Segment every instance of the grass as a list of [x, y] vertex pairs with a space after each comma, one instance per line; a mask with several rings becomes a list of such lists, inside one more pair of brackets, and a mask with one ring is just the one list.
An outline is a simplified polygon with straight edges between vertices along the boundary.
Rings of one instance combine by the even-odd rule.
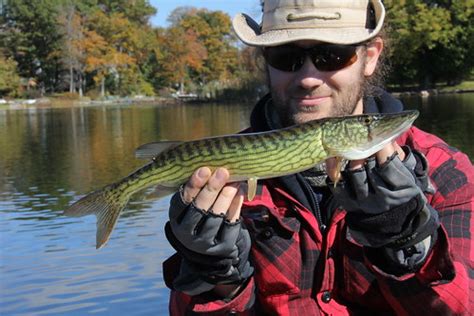
[[[474, 78], [470, 78], [469, 80], [466, 80], [457, 85], [449, 86], [445, 83], [440, 83], [436, 84], [436, 90], [440, 93], [445, 93], [465, 91], [474, 91]], [[388, 90], [392, 92], [403, 92], [416, 91], [420, 91], [419, 85], [407, 85], [401, 86], [396, 84], [388, 85]], [[431, 88], [427, 90], [432, 90]]]
[[466, 80], [468, 81], [464, 81], [457, 85], [453, 86], [441, 86], [438, 88], [440, 92], [453, 92], [459, 90], [467, 90], [474, 91], [474, 80]]

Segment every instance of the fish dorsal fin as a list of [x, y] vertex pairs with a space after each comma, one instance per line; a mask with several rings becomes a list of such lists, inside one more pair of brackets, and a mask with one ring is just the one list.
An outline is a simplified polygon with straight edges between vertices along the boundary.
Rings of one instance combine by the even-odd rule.
[[167, 150], [175, 147], [182, 143], [181, 141], [161, 141], [159, 142], [153, 142], [141, 145], [135, 151], [135, 157], [141, 159], [151, 159], [155, 157], [161, 153]]

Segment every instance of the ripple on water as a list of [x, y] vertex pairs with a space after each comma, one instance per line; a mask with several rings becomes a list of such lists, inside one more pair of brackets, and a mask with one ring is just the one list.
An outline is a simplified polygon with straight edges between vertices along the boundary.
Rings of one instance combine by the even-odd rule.
[[[57, 190], [51, 195], [36, 193], [30, 196], [17, 192], [8, 196], [3, 193], [0, 202], [0, 212], [2, 216], [0, 223], [0, 274], [2, 278], [0, 285], [0, 315], [65, 315], [105, 315], [116, 314], [139, 315], [167, 313], [168, 290], [164, 286], [161, 267], [163, 259], [173, 253], [163, 234], [163, 228], [167, 215], [166, 210], [169, 200], [134, 202], [119, 221], [108, 245], [100, 250], [95, 250], [95, 217], [69, 218], [63, 217], [56, 204], [64, 198], [65, 190]], [[70, 201], [79, 198], [68, 192]], [[35, 187], [29, 191], [38, 191]]]

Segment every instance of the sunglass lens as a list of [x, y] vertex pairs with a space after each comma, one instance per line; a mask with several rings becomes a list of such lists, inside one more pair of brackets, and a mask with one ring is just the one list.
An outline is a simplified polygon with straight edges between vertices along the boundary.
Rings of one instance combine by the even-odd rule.
[[319, 71], [336, 71], [342, 69], [351, 65], [357, 61], [357, 56], [356, 52], [357, 46], [346, 45], [321, 44], [307, 49], [292, 45], [285, 45], [273, 47], [268, 47], [264, 49], [263, 54], [266, 61], [269, 65], [281, 71], [292, 72], [298, 71], [303, 65], [307, 54], [309, 54], [314, 65]]
[[334, 71], [342, 69], [351, 65], [357, 61], [356, 46], [340, 45], [321, 45], [313, 48], [310, 53], [312, 61], [317, 69], [321, 71]]
[[303, 66], [305, 59], [305, 50], [295, 46], [287, 45], [282, 46], [265, 48], [263, 54], [266, 61], [269, 65], [279, 70], [289, 72], [294, 72], [299, 70]]

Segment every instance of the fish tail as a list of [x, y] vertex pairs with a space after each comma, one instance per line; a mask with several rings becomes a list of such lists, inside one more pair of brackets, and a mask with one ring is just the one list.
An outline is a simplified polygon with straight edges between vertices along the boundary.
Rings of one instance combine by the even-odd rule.
[[94, 214], [97, 218], [96, 249], [102, 248], [107, 242], [117, 222], [118, 217], [127, 204], [130, 196], [122, 191], [115, 190], [111, 185], [101, 190], [93, 192], [77, 201], [64, 211], [64, 215], [68, 216], [77, 217]]

